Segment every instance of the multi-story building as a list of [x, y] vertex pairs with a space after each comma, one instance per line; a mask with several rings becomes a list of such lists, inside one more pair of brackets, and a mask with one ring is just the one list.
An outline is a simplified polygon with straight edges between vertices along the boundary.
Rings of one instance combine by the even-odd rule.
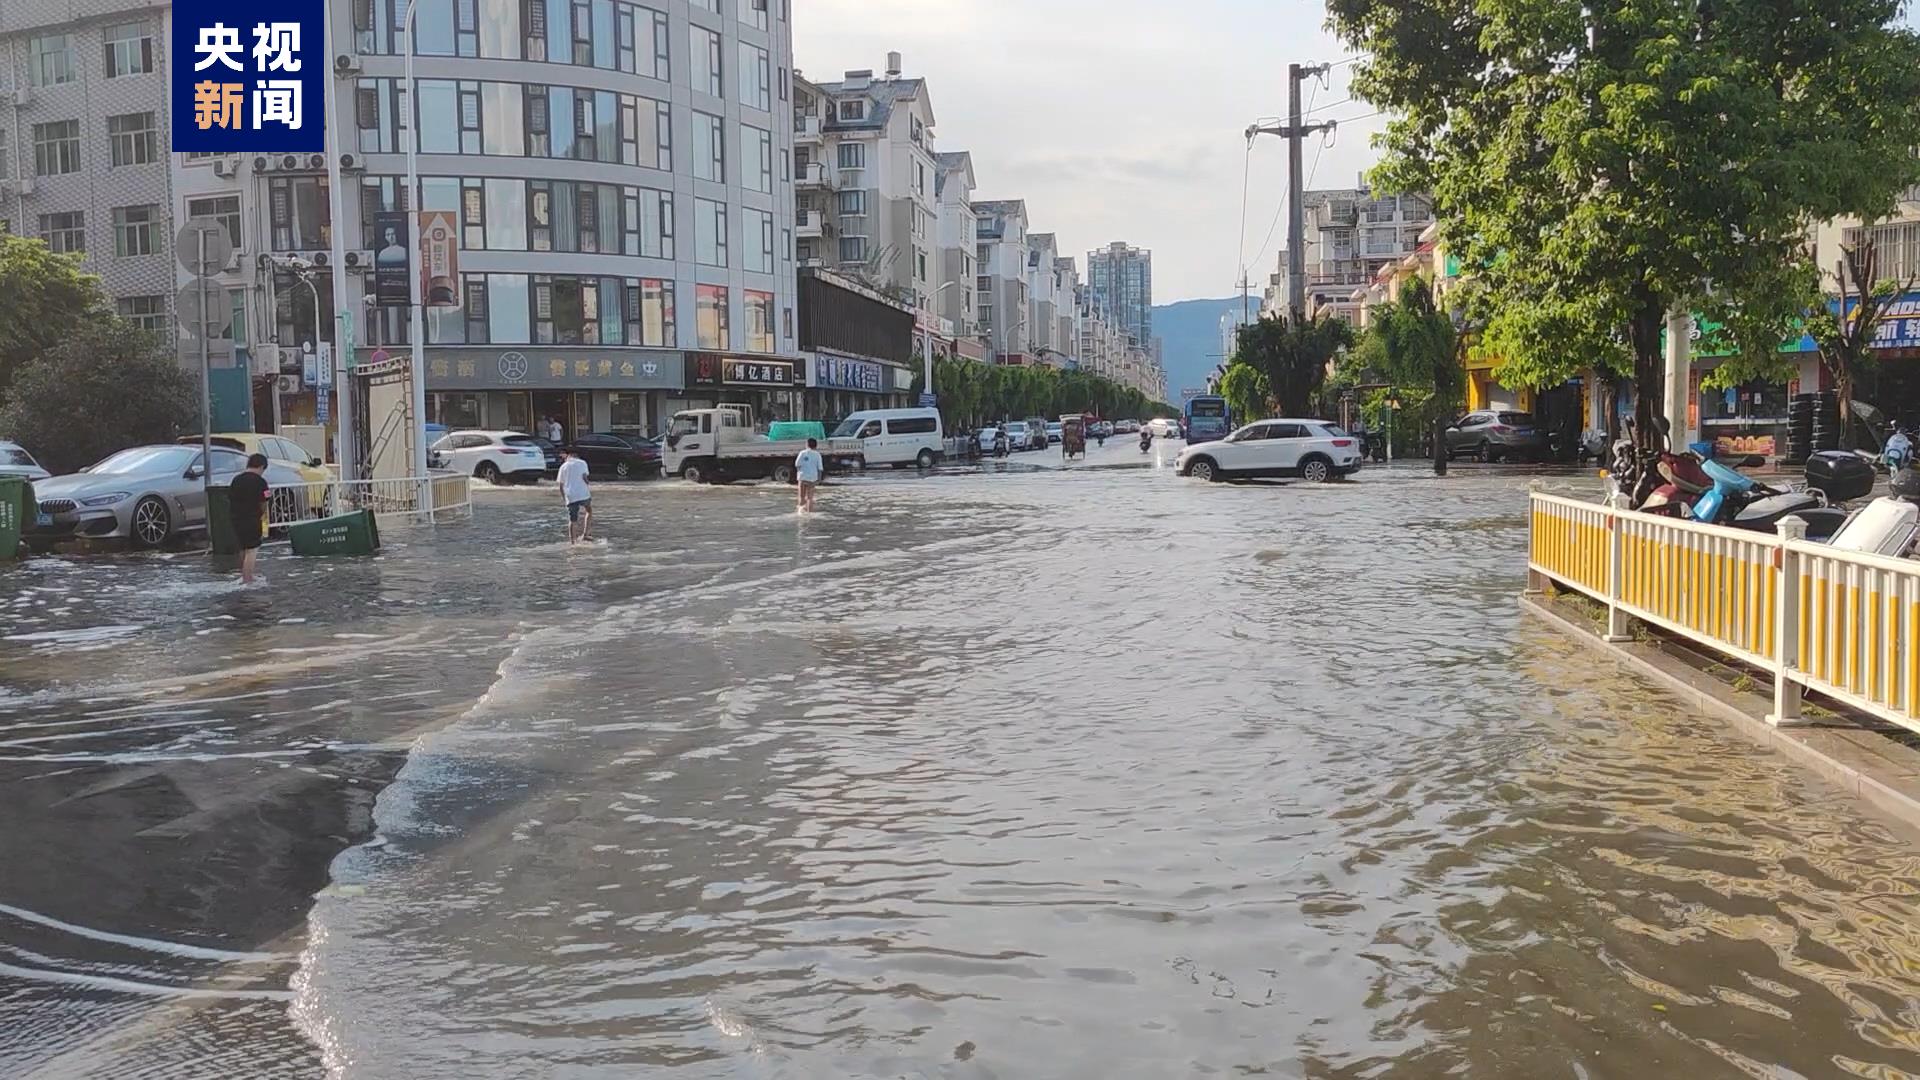
[[962, 339], [977, 338], [980, 332], [976, 283], [978, 268], [976, 241], [979, 222], [971, 200], [976, 181], [970, 153], [962, 151], [937, 153], [938, 172], [936, 178], [938, 281], [935, 287], [937, 313], [952, 324], [955, 336]]
[[[1354, 289], [1368, 287], [1383, 268], [1415, 253], [1421, 232], [1433, 219], [1431, 200], [1422, 194], [1382, 195], [1363, 187], [1315, 190], [1303, 193], [1306, 315], [1311, 318], [1324, 313], [1353, 323], [1359, 314], [1353, 298]], [[1289, 297], [1288, 252], [1283, 246], [1278, 256], [1278, 269], [1263, 297], [1263, 313], [1285, 314]]]
[[1105, 248], [1088, 253], [1087, 280], [1097, 305], [1107, 309], [1124, 329], [1145, 347], [1153, 340], [1152, 323], [1152, 252], [1116, 241]]
[[45, 240], [53, 251], [78, 254], [125, 317], [164, 334], [173, 330], [175, 214], [169, 196], [169, 71], [166, 44], [168, 5], [144, 0], [94, 0], [83, 5], [59, 0], [7, 0], [0, 4], [0, 228]]
[[1071, 345], [1059, 339], [1055, 279], [1056, 239], [1053, 233], [1034, 232], [1028, 235], [1026, 275], [1028, 346], [1038, 362], [1052, 366], [1065, 366], [1071, 351]]
[[925, 80], [901, 78], [899, 54], [893, 53], [882, 79], [869, 70], [848, 71], [840, 82], [797, 83], [794, 106], [796, 184], [808, 256], [931, 314], [939, 281], [937, 181], [940, 169], [933, 150], [934, 116]]
[[1029, 348], [1028, 241], [1028, 217], [1023, 199], [976, 201], [974, 207], [976, 214], [977, 310], [989, 353], [1000, 363], [1021, 364], [1030, 362]]
[[1078, 365], [1080, 361], [1077, 300], [1082, 286], [1076, 261], [1071, 256], [1055, 256], [1052, 264], [1051, 287], [1054, 316], [1053, 339], [1060, 343], [1057, 347], [1070, 358], [1070, 363]]

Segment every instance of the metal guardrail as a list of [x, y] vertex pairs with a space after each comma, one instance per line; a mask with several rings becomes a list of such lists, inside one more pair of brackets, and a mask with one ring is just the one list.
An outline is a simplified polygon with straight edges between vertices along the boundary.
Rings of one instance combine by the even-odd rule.
[[[383, 515], [400, 514], [435, 523], [471, 513], [470, 478], [464, 474], [448, 471], [435, 471], [426, 476], [347, 481], [335, 480], [297, 484], [281, 484], [274, 489], [269, 507], [269, 527], [280, 527], [299, 521], [367, 508]], [[424, 498], [429, 508], [425, 514], [418, 510]]]
[[1633, 617], [1769, 672], [1774, 677], [1774, 724], [1798, 722], [1803, 687], [1920, 733], [1920, 562], [1840, 550], [1804, 540], [1804, 522], [1790, 517], [1773, 536], [1677, 520], [1537, 492], [1530, 495], [1529, 588], [1551, 580], [1608, 606], [1607, 639], [1625, 640]]

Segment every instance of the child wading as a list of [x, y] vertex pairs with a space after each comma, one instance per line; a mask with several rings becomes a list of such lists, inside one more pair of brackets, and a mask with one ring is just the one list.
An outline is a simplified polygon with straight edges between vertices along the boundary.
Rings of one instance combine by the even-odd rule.
[[255, 579], [257, 551], [264, 538], [264, 510], [271, 490], [263, 477], [269, 463], [265, 454], [255, 453], [249, 456], [246, 469], [235, 476], [228, 486], [229, 519], [241, 554], [240, 568], [244, 584], [252, 584]]

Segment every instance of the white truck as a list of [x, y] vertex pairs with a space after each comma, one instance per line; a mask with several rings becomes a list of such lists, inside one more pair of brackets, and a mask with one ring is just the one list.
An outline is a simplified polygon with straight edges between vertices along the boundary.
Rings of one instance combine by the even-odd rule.
[[[770, 478], [780, 483], [792, 483], [794, 458], [807, 447], [805, 438], [773, 440], [755, 430], [752, 410], [746, 405], [724, 405], [714, 408], [692, 409], [675, 413], [661, 453], [664, 473], [698, 483], [713, 483], [737, 479]], [[820, 439], [817, 448], [829, 471], [864, 467], [864, 445], [859, 439]]]

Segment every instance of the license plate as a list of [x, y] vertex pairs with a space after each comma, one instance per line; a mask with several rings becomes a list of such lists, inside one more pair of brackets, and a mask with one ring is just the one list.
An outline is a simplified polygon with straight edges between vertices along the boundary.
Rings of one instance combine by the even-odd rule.
[[1534, 429], [1530, 428], [1514, 428], [1514, 434], [1522, 436], [1530, 436], [1534, 434]]
[[54, 524], [53, 515], [43, 512], [38, 512], [36, 518], [36, 524], [40, 527], [50, 527]]

